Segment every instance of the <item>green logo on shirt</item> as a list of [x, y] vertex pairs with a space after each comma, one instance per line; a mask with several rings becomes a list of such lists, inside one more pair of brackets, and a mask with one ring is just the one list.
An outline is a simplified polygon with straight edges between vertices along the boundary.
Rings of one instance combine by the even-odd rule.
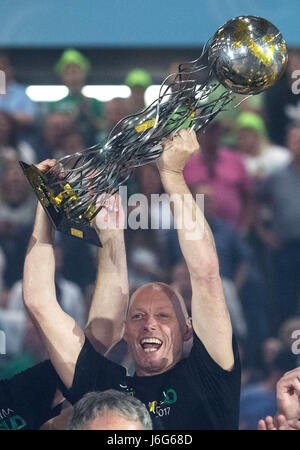
[[27, 424], [25, 420], [20, 416], [18, 415], [14, 415], [10, 417], [5, 417], [5, 420], [2, 413], [1, 416], [2, 420], [0, 422], [0, 430], [18, 430], [24, 428]]

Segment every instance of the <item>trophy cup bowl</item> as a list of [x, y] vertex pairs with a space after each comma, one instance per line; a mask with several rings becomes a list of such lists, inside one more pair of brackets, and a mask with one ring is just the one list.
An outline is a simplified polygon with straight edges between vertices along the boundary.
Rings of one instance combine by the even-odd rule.
[[[66, 156], [57, 161], [56, 176], [40, 172], [35, 166], [20, 162], [24, 173], [55, 228], [65, 233], [96, 245], [101, 246], [98, 236], [92, 224], [93, 219], [102, 207], [107, 198], [115, 193], [119, 187], [127, 181], [135, 168], [155, 160], [162, 154], [161, 139], [183, 128], [190, 127], [196, 131], [205, 129], [209, 122], [233, 100], [235, 93], [249, 95], [258, 94], [274, 84], [284, 72], [288, 60], [285, 42], [279, 30], [265, 19], [253, 16], [240, 16], [226, 22], [205, 45], [199, 59], [178, 65], [178, 73], [169, 75], [161, 85], [158, 98], [144, 110], [138, 113], [124, 118], [114, 127], [104, 145], [96, 145], [82, 152]], [[210, 100], [208, 96], [222, 85], [227, 89], [216, 99]]]
[[261, 92], [274, 84], [277, 79], [281, 77], [286, 66], [287, 60], [287, 52], [286, 45], [280, 32], [276, 27], [265, 19], [253, 16], [248, 16], [244, 17], [238, 17], [229, 21], [224, 25], [218, 29], [213, 38], [209, 48], [209, 60], [215, 60], [215, 65], [214, 70], [217, 78], [223, 86], [236, 93], [243, 94], [257, 94]]

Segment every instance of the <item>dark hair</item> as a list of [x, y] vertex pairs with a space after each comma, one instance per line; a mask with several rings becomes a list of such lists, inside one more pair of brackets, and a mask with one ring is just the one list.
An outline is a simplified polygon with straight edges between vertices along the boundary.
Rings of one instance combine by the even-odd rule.
[[152, 430], [152, 424], [150, 416], [144, 404], [136, 398], [130, 395], [112, 389], [101, 392], [90, 392], [83, 396], [74, 406], [73, 416], [72, 417], [68, 429], [71, 430], [87, 430], [91, 421], [109, 412], [112, 412], [119, 416], [135, 422], [139, 422], [145, 430]]

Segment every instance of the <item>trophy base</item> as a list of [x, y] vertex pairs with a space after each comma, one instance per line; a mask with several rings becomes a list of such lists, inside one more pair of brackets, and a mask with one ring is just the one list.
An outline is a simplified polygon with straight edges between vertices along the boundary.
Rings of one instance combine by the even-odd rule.
[[81, 223], [79, 219], [77, 220], [68, 218], [63, 210], [56, 203], [55, 205], [54, 196], [51, 190], [47, 185], [47, 180], [45, 174], [38, 170], [36, 166], [27, 164], [27, 163], [20, 161], [19, 162], [24, 174], [31, 185], [38, 199], [51, 222], [55, 229], [72, 237], [83, 240], [93, 245], [100, 247], [102, 246], [97, 233], [91, 225], [85, 223]]

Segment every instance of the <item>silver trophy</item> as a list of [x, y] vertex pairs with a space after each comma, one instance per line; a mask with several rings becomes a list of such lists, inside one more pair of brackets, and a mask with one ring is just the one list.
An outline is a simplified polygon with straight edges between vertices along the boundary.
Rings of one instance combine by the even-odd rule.
[[[251, 16], [239, 16], [225, 23], [204, 46], [201, 56], [194, 61], [180, 64], [177, 73], [169, 75], [160, 86], [158, 98], [149, 106], [141, 112], [124, 118], [112, 129], [105, 145], [96, 145], [82, 152], [66, 156], [58, 160], [54, 171], [51, 175], [39, 172], [36, 167], [20, 162], [23, 170], [54, 226], [59, 230], [97, 245], [101, 245], [92, 224], [92, 220], [102, 207], [107, 198], [115, 193], [120, 185], [126, 182], [134, 169], [157, 159], [163, 151], [161, 139], [182, 128], [189, 127], [195, 130], [205, 129], [209, 122], [232, 101], [235, 93], [249, 95], [258, 94], [274, 84], [284, 72], [287, 62], [287, 50], [285, 42], [280, 32], [273, 24], [262, 18]], [[222, 85], [227, 89], [216, 99], [210, 101], [209, 96]], [[101, 201], [96, 202], [101, 194]]]

